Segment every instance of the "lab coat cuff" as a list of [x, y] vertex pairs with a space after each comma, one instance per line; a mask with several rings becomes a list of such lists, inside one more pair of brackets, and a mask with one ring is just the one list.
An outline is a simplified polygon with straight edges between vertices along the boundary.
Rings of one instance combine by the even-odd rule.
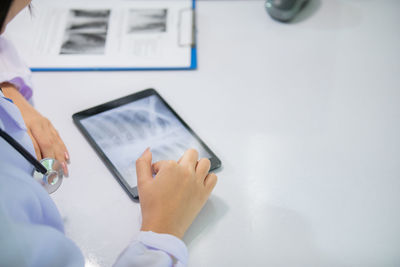
[[16, 77], [12, 79], [8, 82], [14, 85], [24, 97], [26, 100], [30, 100], [30, 99], [32, 96], [32, 91], [31, 86], [30, 86], [25, 82], [23, 78], [19, 77]]
[[139, 241], [148, 247], [155, 249], [161, 250], [167, 253], [183, 264], [185, 266], [187, 265], [188, 253], [187, 247], [183, 241], [173, 235], [156, 233], [149, 231], [142, 231], [137, 235], [137, 240]]
[[[11, 84], [15, 86], [15, 87], [21, 94], [26, 100], [30, 101], [33, 93], [32, 88], [30, 81], [30, 79], [26, 77], [24, 78], [20, 76], [4, 75], [0, 74], [0, 83], [2, 83], [6, 82]], [[1, 76], [6, 76], [4, 77]], [[11, 78], [8, 77], [13, 77]]]

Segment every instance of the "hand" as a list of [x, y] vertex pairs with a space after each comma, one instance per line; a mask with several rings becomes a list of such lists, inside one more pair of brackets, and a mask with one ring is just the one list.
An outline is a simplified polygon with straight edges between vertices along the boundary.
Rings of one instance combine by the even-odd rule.
[[[210, 165], [210, 161], [205, 158], [198, 160], [198, 155], [197, 151], [193, 149], [187, 150], [179, 161], [161, 161], [151, 164], [152, 158], [152, 154], [148, 148], [136, 162], [138, 185], [138, 189], [142, 214], [142, 231], [151, 231], [159, 233], [165, 233], [174, 235], [181, 239], [207, 200], [217, 182], [217, 177], [214, 173], [209, 173]], [[153, 170], [156, 175], [153, 179]]]
[[36, 156], [38, 160], [45, 158], [55, 158], [60, 162], [63, 168], [64, 173], [68, 178], [68, 171], [67, 164], [69, 161], [69, 155], [67, 149], [55, 128], [48, 119], [44, 117], [35, 109], [30, 104], [19, 92], [12, 84], [4, 83], [1, 86], [4, 96], [13, 100], [14, 104], [18, 107], [21, 113], [27, 129], [27, 131], [32, 140]]

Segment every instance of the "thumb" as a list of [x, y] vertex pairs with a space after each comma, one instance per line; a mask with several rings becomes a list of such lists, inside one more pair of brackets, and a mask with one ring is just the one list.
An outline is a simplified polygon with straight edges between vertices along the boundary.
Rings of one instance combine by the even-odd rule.
[[138, 186], [144, 182], [153, 180], [152, 175], [152, 168], [151, 164], [152, 160], [152, 154], [149, 148], [147, 148], [143, 153], [140, 158], [137, 159], [136, 164], [136, 169]]

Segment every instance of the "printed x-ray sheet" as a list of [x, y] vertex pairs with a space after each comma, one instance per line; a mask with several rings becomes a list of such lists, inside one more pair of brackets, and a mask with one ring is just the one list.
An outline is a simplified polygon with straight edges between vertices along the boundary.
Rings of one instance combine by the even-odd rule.
[[187, 14], [192, 14], [192, 0], [148, 1], [129, 1], [119, 0], [107, 1], [103, 0], [93, 1], [67, 1], [39, 0], [35, 2], [34, 16], [25, 11], [13, 21], [8, 37], [13, 41], [30, 67], [37, 68], [116, 68], [189, 67], [191, 63], [191, 44], [184, 37], [192, 35], [193, 20], [187, 18]]

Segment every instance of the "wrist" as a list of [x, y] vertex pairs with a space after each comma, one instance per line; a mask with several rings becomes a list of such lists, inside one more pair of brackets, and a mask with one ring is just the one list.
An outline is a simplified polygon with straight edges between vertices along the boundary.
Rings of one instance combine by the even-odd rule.
[[5, 83], [1, 83], [0, 86], [5, 97], [10, 98], [14, 97], [17, 94], [19, 94], [19, 92], [17, 88], [12, 84], [7, 82], [3, 82]]
[[17, 106], [20, 106], [20, 104], [26, 102], [25, 99], [20, 93], [17, 87], [10, 83], [6, 82], [5, 83], [1, 83], [0, 86], [2, 89], [3, 95], [7, 98], [11, 99]]
[[5, 97], [11, 99], [18, 108], [20, 109], [21, 113], [28, 112], [32, 112], [33, 107], [32, 107], [22, 94], [21, 94], [17, 88], [17, 87], [10, 83], [6, 82], [5, 83], [1, 83], [0, 86], [2, 88], [3, 94]]
[[159, 223], [142, 223], [142, 225], [140, 229], [142, 231], [150, 231], [155, 233], [164, 234], [169, 234], [174, 236], [182, 240], [185, 232], [184, 230], [177, 228], [179, 227], [170, 226], [166, 224], [163, 222]]

